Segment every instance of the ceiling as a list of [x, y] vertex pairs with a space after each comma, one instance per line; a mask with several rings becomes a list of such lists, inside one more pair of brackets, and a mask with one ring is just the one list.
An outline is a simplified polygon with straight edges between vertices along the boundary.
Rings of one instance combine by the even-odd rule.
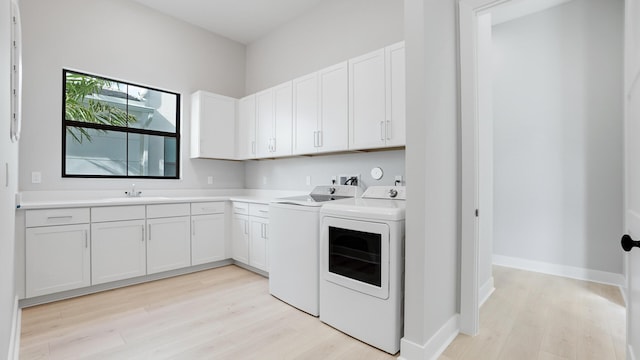
[[241, 43], [248, 44], [258, 39], [262, 36], [309, 10], [323, 0], [182, 0], [178, 1], [172, 0], [132, 0], [169, 15]]

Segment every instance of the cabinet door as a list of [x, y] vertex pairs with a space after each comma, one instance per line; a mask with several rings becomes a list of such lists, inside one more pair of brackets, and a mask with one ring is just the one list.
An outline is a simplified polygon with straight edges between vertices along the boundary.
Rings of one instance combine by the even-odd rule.
[[256, 94], [256, 157], [261, 158], [272, 156], [273, 130], [274, 114], [273, 91], [271, 88]]
[[344, 62], [330, 67], [319, 72], [320, 94], [320, 115], [318, 139], [318, 150], [322, 152], [337, 151], [343, 151], [347, 150], [349, 145], [348, 94], [348, 63]]
[[255, 94], [246, 97], [239, 100], [238, 113], [238, 119], [236, 139], [237, 148], [236, 157], [238, 159], [251, 159], [256, 157], [256, 98]]
[[293, 126], [294, 130], [293, 137], [293, 155], [307, 154], [316, 152], [319, 145], [318, 118], [319, 95], [318, 90], [318, 79], [317, 72], [297, 79], [293, 81]]
[[383, 49], [349, 60], [349, 150], [384, 147], [385, 143], [384, 129], [386, 119], [385, 90], [385, 51]]
[[90, 248], [89, 227], [88, 223], [80, 225], [73, 225], [30, 228], [26, 228], [26, 297], [32, 297], [89, 286], [90, 282]]
[[213, 214], [211, 215], [200, 215], [191, 217], [191, 252], [192, 256], [190, 264], [195, 265], [226, 259], [225, 248], [225, 230], [224, 228], [225, 218], [224, 214]]
[[249, 255], [250, 265], [261, 270], [268, 271], [268, 219], [263, 218], [251, 217], [250, 220], [250, 248]]
[[232, 256], [234, 260], [247, 264], [249, 264], [249, 223], [248, 216], [244, 215], [234, 215], [232, 219], [232, 249], [233, 253]]
[[97, 223], [91, 224], [91, 234], [92, 238], [91, 255], [92, 285], [146, 275], [146, 249], [144, 232], [145, 220], [124, 221]]
[[278, 86], [273, 89], [274, 109], [274, 123], [273, 127], [274, 135], [272, 156], [286, 156], [292, 154], [292, 98], [292, 82], [290, 81]]
[[167, 218], [147, 219], [147, 274], [151, 274], [164, 271], [186, 267], [190, 265], [190, 219], [188, 215], [181, 217]]
[[220, 95], [201, 91], [192, 94], [191, 135], [192, 146], [191, 157], [205, 158], [235, 159], [235, 125], [236, 99]]
[[405, 82], [406, 77], [405, 70], [405, 53], [404, 42], [402, 42], [385, 48], [386, 58], [387, 79], [386, 116], [385, 137], [386, 145], [390, 147], [397, 146], [405, 146], [406, 140], [406, 125], [405, 107], [406, 109]]

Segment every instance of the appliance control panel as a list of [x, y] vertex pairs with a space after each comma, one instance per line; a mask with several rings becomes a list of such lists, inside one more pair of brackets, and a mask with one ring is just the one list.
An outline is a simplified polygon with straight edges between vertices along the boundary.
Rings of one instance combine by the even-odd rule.
[[362, 198], [387, 199], [402, 200], [406, 200], [406, 186], [371, 186], [366, 190], [362, 196]]
[[316, 195], [330, 195], [344, 197], [358, 197], [362, 194], [362, 190], [358, 186], [346, 185], [329, 185], [325, 186], [317, 186], [312, 190], [311, 194]]

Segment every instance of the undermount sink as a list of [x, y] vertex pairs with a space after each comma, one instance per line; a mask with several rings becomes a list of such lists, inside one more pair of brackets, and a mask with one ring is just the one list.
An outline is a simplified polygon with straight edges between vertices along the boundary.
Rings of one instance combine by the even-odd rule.
[[110, 198], [104, 199], [104, 201], [109, 202], [147, 202], [162, 201], [170, 199], [167, 197], [161, 197], [151, 196], [147, 197], [143, 196], [138, 196], [140, 197], [124, 197]]

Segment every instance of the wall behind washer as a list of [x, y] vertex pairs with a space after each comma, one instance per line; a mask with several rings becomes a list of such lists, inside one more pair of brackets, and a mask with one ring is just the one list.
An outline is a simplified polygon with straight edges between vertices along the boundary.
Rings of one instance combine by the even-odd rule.
[[246, 94], [250, 94], [354, 57], [386, 46], [404, 40], [404, 0], [324, 0], [304, 14], [248, 45], [246, 56]]
[[[393, 185], [395, 176], [400, 174], [404, 180], [405, 170], [405, 150], [393, 150], [364, 153], [341, 154], [306, 157], [296, 157], [271, 160], [247, 161], [245, 165], [245, 184], [247, 188], [256, 189], [303, 190], [311, 190], [314, 186], [331, 184], [331, 176], [348, 175], [361, 175], [360, 186], [364, 189], [373, 185]], [[382, 179], [376, 180], [370, 176], [370, 172], [373, 167], [381, 167], [384, 173]], [[306, 186], [306, 176], [310, 176], [311, 184]]]
[[[240, 97], [244, 95], [245, 46], [157, 12], [132, 1], [120, 0], [22, 0], [24, 51], [24, 113], [23, 136], [20, 146], [20, 190], [125, 189], [135, 182], [141, 190], [152, 188], [221, 188], [242, 187], [244, 180], [244, 167], [240, 162], [189, 159], [190, 94], [197, 90], [206, 90], [233, 97]], [[61, 144], [62, 68], [69, 68], [181, 93], [182, 151], [181, 180], [147, 180], [81, 179], [61, 178]], [[31, 174], [34, 170], [42, 172], [42, 184], [31, 184]], [[209, 175], [214, 176], [214, 184], [208, 187], [206, 180]]]
[[495, 201], [494, 254], [547, 263], [622, 274], [622, 257], [619, 246], [619, 239], [623, 229], [623, 106], [622, 81], [623, 1], [575, 0], [566, 4], [529, 16], [495, 26], [493, 30], [494, 86], [494, 161]]

